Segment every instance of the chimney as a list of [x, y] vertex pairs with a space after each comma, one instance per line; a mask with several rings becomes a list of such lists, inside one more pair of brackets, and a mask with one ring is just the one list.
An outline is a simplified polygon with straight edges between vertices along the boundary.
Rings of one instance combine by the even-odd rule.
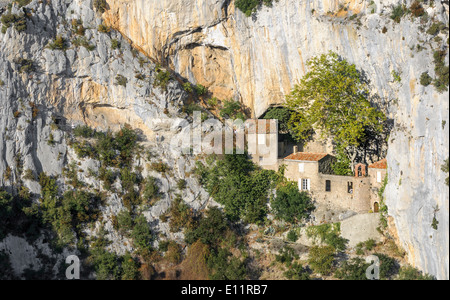
[[294, 146], [293, 149], [293, 154], [299, 153], [298, 152], [298, 146]]

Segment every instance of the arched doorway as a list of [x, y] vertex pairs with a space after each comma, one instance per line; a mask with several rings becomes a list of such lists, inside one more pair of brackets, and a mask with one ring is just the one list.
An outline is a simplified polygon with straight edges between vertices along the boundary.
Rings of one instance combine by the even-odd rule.
[[374, 212], [377, 213], [379, 212], [379, 204], [380, 203], [376, 202], [374, 204]]

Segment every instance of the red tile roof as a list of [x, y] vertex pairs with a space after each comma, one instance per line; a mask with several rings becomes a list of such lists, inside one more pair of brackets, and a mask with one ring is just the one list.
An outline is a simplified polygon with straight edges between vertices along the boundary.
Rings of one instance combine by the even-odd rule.
[[368, 166], [369, 168], [382, 169], [387, 169], [387, 162], [386, 158], [384, 159], [383, 159]]
[[328, 155], [329, 154], [323, 153], [315, 153], [297, 152], [299, 153], [292, 154], [285, 158], [286, 160], [290, 160], [309, 161], [319, 161]]

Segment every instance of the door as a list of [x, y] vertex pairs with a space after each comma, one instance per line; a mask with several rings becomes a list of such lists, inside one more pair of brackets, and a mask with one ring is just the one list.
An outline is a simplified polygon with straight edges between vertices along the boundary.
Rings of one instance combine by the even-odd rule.
[[374, 212], [377, 213], [379, 212], [379, 204], [380, 203], [376, 202], [374, 204]]

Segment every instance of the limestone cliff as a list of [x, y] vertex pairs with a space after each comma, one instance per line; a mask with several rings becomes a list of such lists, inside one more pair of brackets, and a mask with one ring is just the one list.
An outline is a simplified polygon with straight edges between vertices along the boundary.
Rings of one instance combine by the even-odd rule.
[[[410, 263], [440, 278], [449, 278], [449, 214], [448, 187], [443, 181], [447, 175], [439, 169], [448, 155], [449, 140], [448, 127], [449, 122], [448, 91], [438, 94], [432, 86], [425, 87], [419, 84], [420, 75], [425, 72], [434, 75], [433, 50], [447, 48], [448, 31], [438, 39], [425, 32], [432, 22], [442, 22], [448, 26], [448, 3], [437, 1], [426, 7], [429, 21], [407, 15], [398, 23], [390, 18], [393, 6], [401, 2], [408, 6], [414, 1], [320, 0], [282, 0], [274, 2], [273, 7], [262, 7], [249, 18], [234, 7], [234, 0], [107, 0], [109, 8], [103, 16], [107, 22], [133, 41], [135, 45], [191, 82], [205, 85], [220, 99], [231, 97], [240, 100], [253, 111], [255, 116], [261, 116], [270, 105], [282, 103], [295, 82], [305, 73], [307, 60], [315, 55], [332, 50], [353, 63], [366, 74], [382, 103], [386, 105], [395, 124], [390, 140], [388, 155], [389, 183], [386, 191], [387, 205], [398, 231], [399, 240], [408, 253]], [[439, 225], [436, 230], [431, 227], [435, 210]], [[400, 74], [400, 80], [395, 80], [393, 74]], [[448, 50], [444, 60], [448, 66]]]
[[[203, 207], [209, 196], [188, 173], [192, 171], [195, 161], [173, 153], [168, 135], [177, 131], [177, 123], [168, 117], [183, 116], [182, 109], [187, 94], [176, 80], [168, 80], [164, 87], [157, 85], [155, 65], [137, 51], [116, 31], [105, 28], [104, 32], [97, 30], [102, 21], [92, 8], [92, 2], [88, 0], [66, 0], [45, 2], [33, 0], [24, 9], [14, 4], [10, 10], [0, 9], [1, 15], [12, 14], [20, 17], [24, 12], [26, 27], [19, 30], [12, 24], [0, 33], [0, 136], [0, 187], [13, 195], [24, 186], [31, 192], [32, 200], [37, 204], [42, 193], [37, 176], [42, 173], [55, 177], [60, 191], [74, 190], [68, 182], [64, 172], [70, 163], [77, 167], [76, 177], [91, 189], [103, 190], [100, 180], [87, 174], [88, 168], [94, 174], [99, 172], [99, 163], [95, 158], [80, 159], [69, 145], [73, 138], [71, 132], [74, 126], [85, 124], [102, 131], [110, 129], [116, 131], [125, 124], [129, 124], [140, 133], [141, 146], [152, 155], [146, 155], [143, 151], [133, 167], [139, 169], [141, 176], [153, 176], [158, 183], [161, 199], [154, 205], [142, 212], [155, 232], [165, 232], [173, 240], [182, 238], [179, 233], [170, 232], [168, 222], [160, 222], [158, 218], [170, 208], [178, 180], [185, 179], [185, 187], [178, 191], [188, 205], [195, 209]], [[47, 276], [37, 273], [40, 279], [63, 279], [58, 268], [68, 255], [80, 253], [75, 249], [65, 249], [62, 254], [54, 251], [45, 235], [36, 240], [25, 240], [26, 233], [11, 230], [0, 237], [0, 257], [5, 250], [15, 275], [9, 278], [23, 278], [23, 270], [30, 276], [42, 268], [49, 268]], [[93, 228], [83, 228], [88, 236], [95, 236], [99, 227], [104, 227], [111, 242], [109, 250], [121, 254], [134, 249], [129, 242], [120, 237], [114, 229], [112, 220], [124, 207], [119, 195], [113, 191], [106, 191], [108, 195], [100, 209], [100, 216]], [[163, 174], [150, 169], [151, 162], [166, 164], [171, 174]], [[155, 149], [154, 135], [164, 127], [163, 133], [168, 138]], [[168, 119], [169, 123], [154, 123], [154, 119]], [[62, 42], [55, 47], [56, 37], [62, 37]], [[43, 235], [49, 228], [42, 228]], [[114, 41], [120, 46], [112, 47]]]
[[[281, 104], [295, 82], [307, 71], [306, 62], [310, 57], [332, 50], [356, 65], [370, 79], [374, 93], [379, 94], [380, 104], [386, 105], [395, 125], [390, 137], [388, 154], [389, 180], [385, 195], [395, 234], [406, 251], [412, 264], [440, 278], [449, 278], [449, 215], [448, 186], [443, 182], [448, 175], [440, 170], [448, 155], [449, 139], [448, 91], [439, 94], [433, 86], [424, 87], [418, 82], [422, 73], [427, 72], [434, 77], [433, 50], [448, 48], [448, 30], [436, 37], [425, 32], [433, 22], [443, 22], [448, 27], [448, 6], [436, 0], [433, 6], [426, 5], [429, 21], [407, 15], [398, 24], [390, 18], [392, 6], [400, 1], [279, 0], [271, 7], [262, 7], [250, 18], [234, 8], [234, 0], [107, 0], [108, 6], [103, 19], [119, 31], [100, 32], [96, 29], [103, 22], [92, 8], [93, 0], [74, 0], [42, 1], [34, 0], [27, 7], [26, 30], [21, 32], [11, 27], [0, 34], [0, 129], [0, 185], [11, 191], [21, 175], [17, 167], [30, 171], [36, 175], [42, 172], [57, 176], [62, 189], [68, 188], [61, 171], [72, 161], [79, 163], [82, 169], [98, 169], [95, 160], [80, 161], [68, 145], [70, 134], [65, 126], [84, 123], [103, 129], [116, 129], [125, 123], [142, 130], [144, 140], [151, 147], [154, 132], [162, 128], [151, 123], [152, 119], [180, 115], [187, 95], [176, 81], [170, 80], [166, 89], [155, 86], [156, 66], [132, 48], [119, 32], [150, 57], [192, 82], [205, 85], [220, 99], [232, 97], [240, 100], [259, 117], [271, 104]], [[182, 195], [192, 208], [201, 208], [208, 197], [196, 181], [188, 176], [193, 167], [194, 160], [172, 153], [168, 144], [162, 143], [152, 161], [165, 161], [173, 172], [169, 177], [154, 173], [140, 160], [137, 166], [144, 168], [143, 175], [151, 174], [160, 180], [164, 199], [143, 214], [156, 230], [178, 239], [159, 218], [172, 203], [170, 193], [179, 178], [186, 179], [189, 188]], [[15, 269], [22, 271], [31, 263], [38, 266], [40, 261], [33, 258], [21, 260], [21, 252], [53, 255], [41, 239], [32, 249], [21, 237], [9, 236], [0, 242], [0, 250], [25, 249], [17, 254], [13, 264]], [[111, 220], [123, 207], [119, 197], [112, 192], [102, 210], [113, 250], [121, 254], [130, 249], [121, 238], [115, 235]], [[65, 51], [49, 47], [57, 35], [63, 36], [67, 43]], [[23, 178], [24, 183], [35, 196], [41, 192], [37, 181]], [[80, 173], [81, 179], [99, 189], [99, 183]], [[85, 28], [84, 36], [78, 35], [74, 29], [80, 21]], [[166, 124], [170, 132], [177, 132], [177, 124]], [[121, 43], [120, 49], [113, 49], [112, 40]], [[21, 14], [22, 10], [15, 5], [11, 13]], [[126, 79], [126, 83], [117, 84], [118, 75]], [[439, 222], [433, 229], [433, 218]], [[448, 66], [448, 50], [444, 62]]]

